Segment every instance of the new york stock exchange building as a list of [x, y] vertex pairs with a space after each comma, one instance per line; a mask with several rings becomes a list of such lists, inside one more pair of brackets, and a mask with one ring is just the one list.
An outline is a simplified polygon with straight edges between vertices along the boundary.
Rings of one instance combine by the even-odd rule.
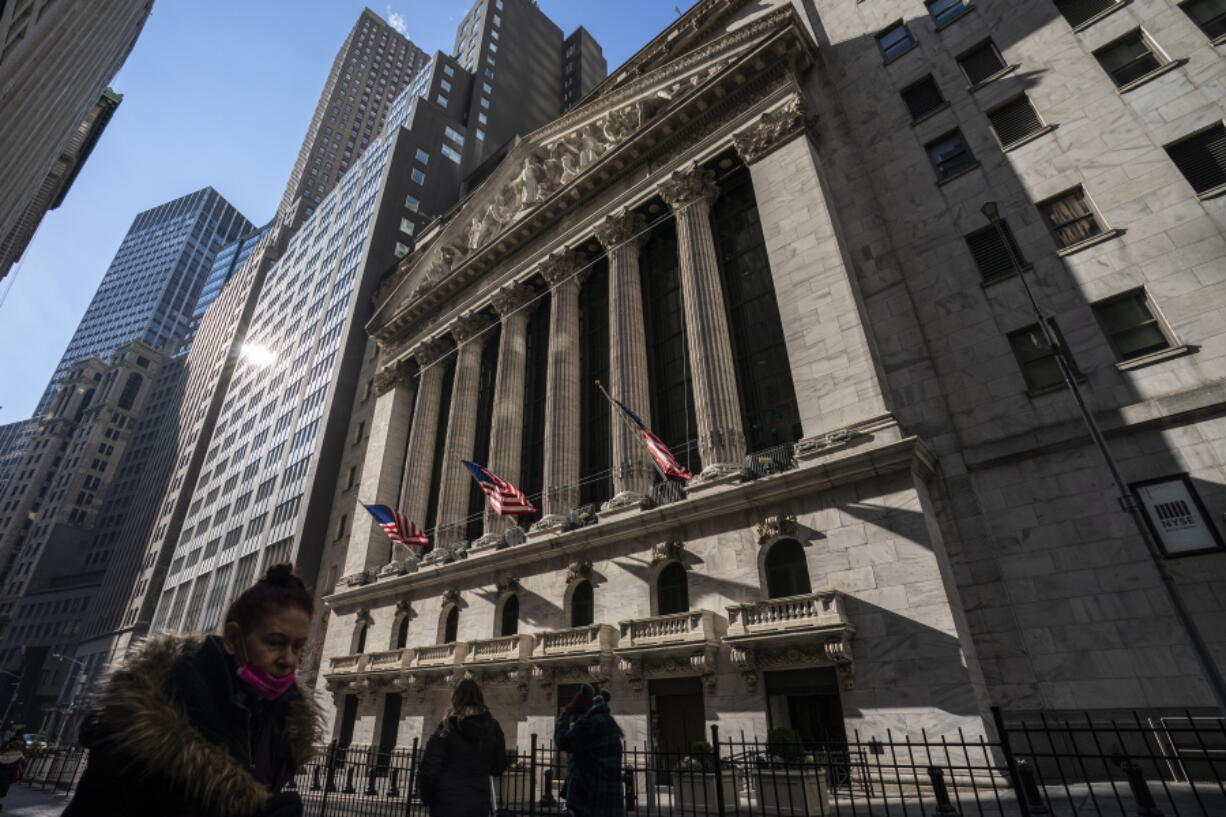
[[[426, 737], [446, 711], [454, 682], [474, 677], [512, 744], [550, 738], [557, 711], [584, 681], [609, 688], [628, 745], [684, 750], [718, 724], [721, 734], [763, 738], [775, 727], [790, 727], [808, 742], [874, 735], [991, 736], [991, 705], [1014, 711], [1203, 707], [1210, 702], [1184, 656], [1173, 658], [1162, 686], [1086, 667], [1052, 670], [1052, 656], [1074, 656], [1087, 648], [1056, 616], [1064, 601], [1047, 601], [1008, 560], [1040, 545], [1017, 533], [1009, 483], [1037, 507], [1068, 473], [1098, 467], [1088, 447], [992, 449], [983, 417], [1030, 399], [1005, 335], [944, 340], [966, 329], [942, 298], [987, 299], [973, 264], [929, 254], [926, 273], [946, 294], [916, 294], [904, 268], [935, 242], [967, 250], [961, 234], [976, 229], [983, 180], [935, 182], [926, 154], [898, 162], [898, 188], [882, 188], [865, 107], [899, 105], [896, 90], [831, 67], [821, 48], [849, 13], [836, 3], [824, 28], [810, 4], [701, 0], [566, 115], [523, 139], [480, 186], [426, 232], [378, 292], [371, 322], [373, 391], [356, 438], [367, 437], [356, 490], [340, 496], [336, 511], [356, 520], [337, 548], [338, 581], [330, 590], [317, 681], [331, 738], [345, 745], [390, 749]], [[1051, 524], [1034, 559], [1057, 577], [1066, 568], [1050, 555], [1079, 546], [1093, 563], [1077, 574], [1083, 586], [1129, 562], [1148, 583], [1142, 545], [1132, 540], [1103, 477], [1069, 509], [1097, 525]], [[495, 515], [462, 462], [480, 463], [530, 496], [540, 512], [519, 517]], [[357, 502], [393, 506], [428, 532], [432, 548], [421, 556], [390, 542]], [[662, 477], [642, 438], [604, 392], [636, 413], [694, 476], [689, 480]], [[1123, 650], [1175, 642], [1179, 633], [1156, 604], [1127, 612], [1145, 638]], [[1016, 196], [1001, 196], [1025, 252], [1047, 237], [1036, 213]], [[971, 409], [944, 396], [962, 384], [1003, 379], [1008, 389], [977, 390]], [[1012, 440], [1051, 419], [1020, 411], [1001, 434]], [[946, 217], [945, 234], [919, 235], [919, 226]], [[871, 33], [856, 46], [882, 61]], [[1051, 643], [1043, 657], [1033, 645], [1036, 629]], [[991, 314], [987, 302], [963, 314]]]

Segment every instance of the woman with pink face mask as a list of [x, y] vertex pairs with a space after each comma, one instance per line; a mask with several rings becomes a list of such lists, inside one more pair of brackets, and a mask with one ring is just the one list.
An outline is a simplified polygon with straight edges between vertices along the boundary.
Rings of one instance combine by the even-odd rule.
[[227, 610], [221, 635], [159, 635], [147, 639], [107, 681], [81, 731], [81, 743], [90, 749], [88, 764], [64, 817], [301, 817], [304, 808], [297, 793], [282, 791], [296, 768], [310, 761], [316, 739], [316, 715], [309, 691], [296, 683], [295, 675], [313, 615], [313, 596], [289, 564], [271, 566], [264, 577], [238, 595]]

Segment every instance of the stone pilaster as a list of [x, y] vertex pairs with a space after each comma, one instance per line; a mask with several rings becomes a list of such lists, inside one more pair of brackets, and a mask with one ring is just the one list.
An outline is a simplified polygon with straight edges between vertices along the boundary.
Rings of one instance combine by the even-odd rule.
[[576, 253], [561, 251], [550, 255], [540, 266], [540, 272], [552, 288], [547, 372], [543, 517], [531, 527], [533, 532], [563, 529], [569, 513], [579, 502], [580, 436], [579, 298], [581, 257]]
[[[521, 283], [502, 287], [492, 298], [494, 308], [502, 318], [502, 329], [497, 366], [488, 468], [514, 485], [519, 485], [524, 418], [524, 398], [526, 367], [526, 333], [529, 311], [526, 306], [535, 294], [532, 289]], [[503, 543], [503, 533], [515, 524], [512, 518], [495, 513], [486, 503], [483, 535], [476, 543], [475, 548], [498, 547]]]
[[354, 504], [353, 520], [345, 564], [345, 575], [351, 575], [396, 562], [404, 564], [409, 555], [406, 546], [394, 545], [359, 503], [384, 504], [395, 507], [399, 505], [405, 453], [410, 431], [416, 382], [408, 360], [401, 360], [381, 369], [376, 376], [377, 396], [370, 424], [370, 437]]
[[731, 477], [741, 471], [745, 450], [745, 442], [736, 387], [735, 367], [713, 232], [710, 221], [710, 207], [718, 192], [713, 172], [695, 165], [675, 172], [659, 188], [661, 196], [674, 211], [676, 219], [680, 273], [698, 431], [698, 444], [703, 467], [702, 473], [691, 483], [691, 487]]
[[445, 442], [444, 454], [439, 477], [441, 481], [438, 501], [436, 547], [445, 547], [461, 541], [464, 536], [472, 476], [460, 461], [472, 459], [476, 433], [476, 417], [482, 341], [479, 335], [490, 323], [484, 316], [467, 314], [458, 318], [449, 330], [457, 345], [457, 358]]
[[[624, 209], [607, 218], [595, 228], [596, 237], [607, 251], [609, 267], [609, 394], [631, 407], [650, 428], [651, 420], [646, 339], [638, 255], [647, 221], [643, 215]], [[640, 437], [618, 415], [617, 407], [611, 407], [613, 497], [601, 510], [640, 507], [648, 495], [655, 476], [654, 465]]]
[[400, 490], [400, 510], [408, 518], [424, 528], [428, 512], [432, 465], [438, 430], [438, 418], [445, 363], [440, 359], [450, 349], [442, 339], [432, 339], [419, 344], [411, 353], [419, 367], [416, 401], [403, 472], [403, 480]]

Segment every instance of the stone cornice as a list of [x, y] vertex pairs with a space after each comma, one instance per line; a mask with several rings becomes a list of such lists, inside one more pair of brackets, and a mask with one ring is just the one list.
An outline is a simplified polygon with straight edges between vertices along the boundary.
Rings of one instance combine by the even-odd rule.
[[891, 442], [846, 450], [803, 464], [797, 469], [743, 484], [708, 489], [685, 500], [634, 514], [621, 515], [598, 524], [549, 536], [535, 537], [520, 545], [452, 563], [427, 571], [421, 571], [334, 593], [323, 600], [333, 609], [351, 609], [383, 599], [399, 599], [409, 592], [456, 587], [464, 578], [502, 569], [523, 577], [523, 566], [562, 556], [579, 556], [589, 549], [633, 539], [671, 538], [679, 526], [720, 516], [761, 510], [795, 496], [810, 494], [882, 475], [908, 471], [925, 480], [935, 469], [935, 461], [926, 443], [914, 436]]

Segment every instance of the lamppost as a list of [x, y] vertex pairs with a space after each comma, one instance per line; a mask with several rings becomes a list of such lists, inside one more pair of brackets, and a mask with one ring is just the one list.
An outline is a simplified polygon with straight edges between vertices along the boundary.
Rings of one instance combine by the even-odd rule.
[[1036, 299], [1004, 226], [997, 202], [989, 201], [982, 205], [981, 212], [994, 228], [1009, 258], [1012, 268], [1020, 282], [1038, 322], [1044, 340], [1052, 351], [1064, 383], [1074, 400], [1095, 446], [1102, 457], [1117, 491], [1119, 504], [1129, 515], [1148, 552], [1166, 594], [1190, 644], [1219, 709], [1226, 715], [1226, 682], [1213, 660], [1197, 625], [1187, 609], [1150, 530], [1142, 508], [1133, 492], [1124, 480], [1105, 438], [1078, 385], [1071, 362], [1064, 347], [1053, 330], [1049, 320]]
[[1, 674], [18, 679], [9, 683], [8, 688], [13, 689], [6, 704], [3, 716], [0, 719], [0, 731], [3, 730], [8, 722], [8, 717], [14, 703], [20, 703], [15, 700], [17, 696], [17, 689], [20, 685], [21, 677], [13, 673], [4, 670], [0, 670]]
[[[61, 711], [62, 717], [55, 740], [56, 745], [60, 745], [64, 729], [69, 719], [69, 714], [65, 709], [64, 699], [73, 679], [71, 673], [66, 680], [57, 702], [57, 709]], [[81, 671], [77, 677], [77, 686], [83, 686], [88, 679], [87, 664], [81, 660], [53, 652], [51, 656], [61, 661], [68, 661], [80, 667]]]

